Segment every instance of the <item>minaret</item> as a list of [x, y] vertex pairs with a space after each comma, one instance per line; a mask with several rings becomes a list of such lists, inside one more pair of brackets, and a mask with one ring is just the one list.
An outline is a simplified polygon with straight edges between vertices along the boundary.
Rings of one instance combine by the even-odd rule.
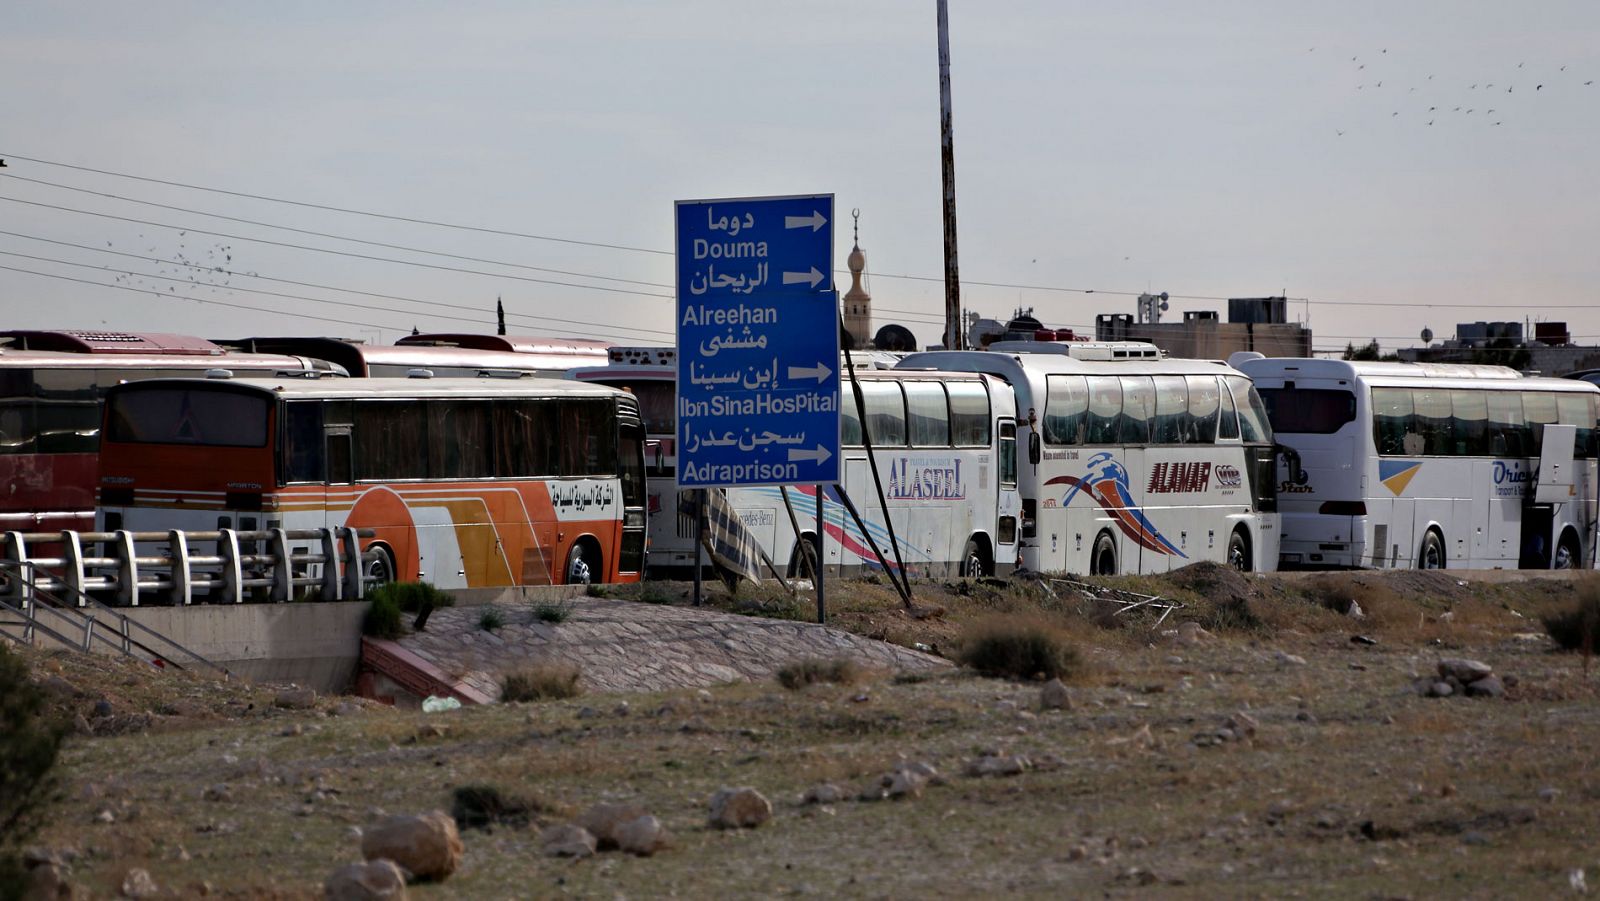
[[854, 338], [854, 348], [863, 349], [872, 347], [871, 296], [863, 286], [862, 281], [865, 264], [865, 256], [859, 245], [859, 208], [851, 211], [855, 221], [853, 238], [855, 244], [846, 261], [852, 276], [852, 285], [842, 299], [842, 310], [845, 329]]

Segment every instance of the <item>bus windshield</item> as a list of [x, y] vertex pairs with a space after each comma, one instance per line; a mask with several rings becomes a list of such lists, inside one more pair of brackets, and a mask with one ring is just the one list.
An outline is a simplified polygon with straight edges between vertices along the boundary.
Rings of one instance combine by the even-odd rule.
[[670, 436], [675, 434], [675, 383], [665, 380], [610, 378], [591, 381], [624, 390], [634, 395], [638, 402], [646, 433], [650, 435], [661, 435]]
[[205, 387], [163, 387], [156, 389], [124, 392], [111, 403], [107, 419], [110, 440], [124, 443], [193, 445], [235, 447], [262, 447], [267, 443], [269, 398]]

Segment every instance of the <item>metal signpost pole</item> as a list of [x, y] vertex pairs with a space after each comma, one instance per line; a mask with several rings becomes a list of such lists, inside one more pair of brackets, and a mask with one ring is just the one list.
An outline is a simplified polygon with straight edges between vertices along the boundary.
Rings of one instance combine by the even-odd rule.
[[815, 487], [817, 500], [816, 507], [816, 529], [817, 541], [816, 554], [817, 560], [814, 567], [817, 602], [817, 615], [819, 624], [826, 623], [826, 614], [824, 584], [826, 532], [824, 527], [825, 519], [824, 512], [825, 486], [818, 483]]

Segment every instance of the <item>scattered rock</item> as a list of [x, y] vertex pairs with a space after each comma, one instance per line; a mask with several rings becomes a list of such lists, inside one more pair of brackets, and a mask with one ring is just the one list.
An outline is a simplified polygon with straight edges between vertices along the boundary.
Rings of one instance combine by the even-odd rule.
[[1452, 677], [1464, 684], [1468, 684], [1491, 675], [1493, 671], [1489, 665], [1479, 661], [1460, 658], [1441, 659], [1438, 664], [1439, 675], [1447, 680]]
[[1431, 684], [1429, 691], [1429, 696], [1436, 697], [1448, 697], [1454, 694], [1454, 689], [1448, 682], [1440, 681], [1436, 681]]
[[661, 823], [655, 816], [645, 815], [620, 824], [614, 829], [617, 845], [622, 851], [640, 856], [649, 856], [667, 846], [669, 835]]
[[394, 862], [387, 859], [377, 859], [359, 863], [348, 864], [335, 870], [324, 882], [324, 897], [329, 901], [398, 901], [407, 897], [405, 872]]
[[101, 698], [95, 702], [92, 715], [97, 718], [108, 717], [112, 716], [114, 712], [113, 706], [107, 699]]
[[1366, 618], [1366, 614], [1357, 601], [1352, 599], [1349, 607], [1346, 613], [1349, 617], [1356, 619], [1362, 619]]
[[386, 858], [397, 863], [419, 880], [441, 880], [449, 876], [459, 865], [464, 849], [454, 820], [442, 811], [436, 810], [419, 816], [396, 816], [364, 830], [361, 848], [363, 857], [368, 860]]
[[303, 735], [304, 729], [302, 725], [298, 723], [292, 723], [280, 730], [279, 735], [283, 737], [293, 737]]
[[73, 899], [76, 895], [74, 887], [69, 880], [64, 866], [52, 863], [29, 866], [25, 886], [20, 897], [29, 901], [52, 901], [52, 899]]
[[822, 783], [809, 788], [802, 797], [802, 804], [835, 804], [845, 799], [845, 792], [843, 788], [833, 783]]
[[1562, 794], [1560, 790], [1552, 786], [1547, 786], [1539, 790], [1538, 795], [1540, 800], [1548, 803], [1556, 800]]
[[1259, 727], [1259, 723], [1247, 713], [1240, 711], [1234, 714], [1227, 720], [1226, 727], [1241, 738], [1254, 738]]
[[363, 708], [359, 704], [349, 701], [343, 701], [331, 709], [330, 713], [334, 716], [344, 717], [357, 715], [363, 712]]
[[416, 740], [422, 740], [436, 738], [442, 738], [448, 735], [449, 729], [447, 726], [433, 723], [424, 723], [419, 725], [414, 735]]
[[1065, 684], [1058, 678], [1053, 678], [1042, 687], [1040, 697], [1040, 708], [1045, 710], [1062, 709], [1072, 709], [1072, 702], [1069, 692]]
[[985, 755], [968, 761], [965, 767], [966, 774], [971, 777], [1008, 776], [1020, 775], [1031, 767], [1031, 763], [1027, 757], [1020, 755], [1005, 756], [999, 755]]
[[274, 706], [281, 708], [297, 710], [313, 709], [316, 701], [316, 692], [309, 688], [288, 688], [278, 692], [274, 700]]
[[1181, 647], [1191, 647], [1200, 645], [1211, 638], [1211, 634], [1196, 622], [1186, 621], [1178, 625], [1174, 639], [1174, 643]]
[[646, 816], [648, 812], [642, 807], [635, 804], [602, 802], [593, 805], [581, 813], [574, 821], [575, 825], [583, 828], [594, 837], [598, 849], [602, 850], [618, 848], [620, 841], [617, 830], [624, 823]]
[[223, 782], [206, 787], [203, 792], [204, 800], [217, 802], [232, 801], [231, 788]]
[[902, 770], [889, 775], [885, 793], [888, 798], [892, 799], [917, 798], [921, 796], [928, 779], [918, 773], [906, 770]]
[[769, 820], [772, 814], [771, 802], [754, 789], [749, 787], [730, 788], [724, 787], [713, 795], [709, 803], [710, 825], [720, 828], [753, 828]]
[[1500, 678], [1492, 674], [1466, 684], [1465, 693], [1468, 697], [1484, 697], [1499, 698], [1504, 696], [1505, 688]]
[[1290, 666], [1303, 666], [1307, 665], [1307, 661], [1301, 656], [1288, 653], [1280, 650], [1274, 653], [1274, 660], [1281, 665]]
[[568, 824], [550, 826], [540, 833], [540, 842], [543, 853], [550, 856], [581, 858], [592, 856], [597, 850], [596, 837], [580, 826]]
[[141, 868], [132, 868], [126, 874], [121, 884], [120, 889], [121, 896], [126, 898], [139, 899], [153, 897], [159, 894], [160, 890], [148, 872]]
[[94, 821], [103, 824], [111, 824], [115, 822], [116, 818], [113, 812], [108, 809], [102, 809], [95, 814]]
[[59, 675], [51, 674], [38, 681], [39, 687], [54, 695], [65, 698], [75, 698], [81, 696], [81, 692], [76, 685]]

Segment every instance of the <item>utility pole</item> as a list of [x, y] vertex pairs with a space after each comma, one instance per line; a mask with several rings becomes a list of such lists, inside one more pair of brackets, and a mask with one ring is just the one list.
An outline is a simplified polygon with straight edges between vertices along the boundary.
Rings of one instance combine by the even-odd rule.
[[497, 296], [497, 335], [503, 336], [507, 334], [505, 318], [505, 313], [501, 299]]
[[953, 145], [953, 130], [950, 82], [950, 62], [947, 0], [937, 0], [938, 54], [940, 78], [944, 246], [945, 268], [945, 326], [944, 347], [950, 350], [963, 349], [958, 268]]

